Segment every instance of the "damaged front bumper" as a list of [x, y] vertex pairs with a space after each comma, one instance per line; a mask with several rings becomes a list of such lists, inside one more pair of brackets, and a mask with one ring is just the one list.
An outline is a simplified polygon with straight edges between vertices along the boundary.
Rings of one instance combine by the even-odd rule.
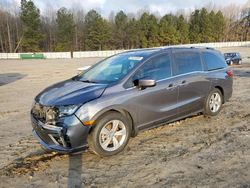
[[49, 125], [42, 122], [37, 119], [31, 114], [31, 119], [33, 130], [33, 134], [38, 140], [43, 147], [47, 149], [52, 151], [56, 151], [62, 153], [70, 153], [82, 151], [86, 149], [87, 147], [87, 138], [89, 131], [89, 127], [83, 125], [75, 115], [70, 116], [66, 117], [61, 120], [61, 125], [59, 126]]

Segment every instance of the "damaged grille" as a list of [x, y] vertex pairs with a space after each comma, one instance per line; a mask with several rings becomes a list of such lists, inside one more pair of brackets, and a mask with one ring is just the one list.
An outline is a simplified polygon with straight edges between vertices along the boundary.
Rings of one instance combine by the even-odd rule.
[[42, 106], [41, 104], [37, 103], [36, 102], [31, 111], [31, 112], [34, 117], [43, 123], [48, 123], [55, 124], [55, 122], [58, 118], [58, 109], [56, 107], [52, 107]]

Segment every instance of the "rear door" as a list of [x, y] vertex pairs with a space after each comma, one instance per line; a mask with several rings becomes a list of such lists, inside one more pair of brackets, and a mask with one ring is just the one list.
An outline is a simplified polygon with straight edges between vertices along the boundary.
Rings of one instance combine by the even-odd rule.
[[204, 105], [204, 101], [210, 88], [211, 83], [206, 77], [204, 71], [204, 66], [201, 60], [201, 53], [197, 50], [192, 49], [188, 50], [179, 50], [173, 51], [173, 56], [175, 68], [175, 72], [176, 80], [178, 84], [178, 99], [177, 103], [178, 107], [178, 113], [180, 116], [190, 114], [190, 113], [202, 110]]

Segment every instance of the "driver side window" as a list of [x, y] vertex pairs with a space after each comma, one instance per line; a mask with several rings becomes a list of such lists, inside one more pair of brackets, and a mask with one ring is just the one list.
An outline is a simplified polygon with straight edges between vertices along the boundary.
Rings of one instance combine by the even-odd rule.
[[153, 58], [148, 61], [141, 67], [139, 69], [129, 80], [127, 84], [124, 86], [127, 88], [135, 86], [135, 83], [140, 79], [145, 79], [143, 78], [152, 79], [156, 81], [157, 81], [171, 77], [172, 72], [171, 69], [171, 65], [170, 58], [169, 54], [165, 54]]

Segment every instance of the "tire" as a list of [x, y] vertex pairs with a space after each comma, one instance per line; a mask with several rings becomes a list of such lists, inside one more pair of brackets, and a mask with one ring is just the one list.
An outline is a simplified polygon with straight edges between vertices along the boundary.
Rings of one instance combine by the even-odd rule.
[[234, 63], [234, 64], [239, 65], [239, 60], [235, 60]]
[[222, 107], [223, 101], [223, 96], [220, 90], [216, 88], [214, 88], [210, 93], [206, 99], [204, 109], [204, 115], [207, 116], [216, 116], [220, 111]]
[[115, 155], [122, 151], [124, 149], [128, 142], [131, 134], [131, 126], [129, 122], [122, 114], [115, 112], [109, 112], [100, 118], [92, 131], [91, 132], [88, 137], [88, 143], [90, 150], [91, 150], [96, 154], [102, 157]]

